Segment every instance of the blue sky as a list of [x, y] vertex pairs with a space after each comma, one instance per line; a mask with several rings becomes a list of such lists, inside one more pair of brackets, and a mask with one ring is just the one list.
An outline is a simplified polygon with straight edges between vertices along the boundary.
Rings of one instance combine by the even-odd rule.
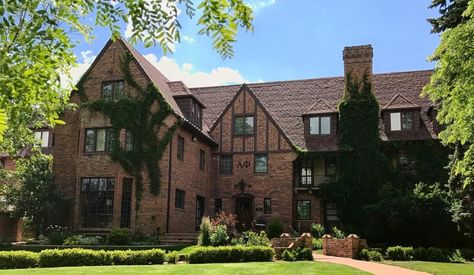
[[[204, 36], [197, 35], [196, 18], [189, 20], [183, 12], [180, 16], [182, 41], [176, 45], [175, 52], [164, 57], [160, 48], [145, 48], [140, 43], [134, 46], [151, 61], [171, 80], [182, 80], [190, 86], [205, 86], [235, 83], [298, 79], [343, 75], [342, 51], [344, 46], [367, 44], [372, 44], [374, 51], [374, 73], [432, 69], [435, 64], [427, 62], [427, 58], [434, 50], [439, 42], [439, 35], [430, 33], [430, 26], [426, 19], [437, 16], [437, 11], [428, 9], [431, 0], [403, 0], [391, 1], [369, 0], [337, 0], [333, 1], [311, 0], [246, 0], [254, 9], [254, 33], [240, 31], [235, 46], [235, 56], [231, 59], [223, 60], [212, 47], [210, 39]], [[106, 28], [95, 28], [94, 33], [96, 37], [92, 44], [82, 43], [75, 49], [80, 65], [75, 74], [82, 72], [106, 43], [110, 34]], [[123, 30], [126, 37], [126, 25]]]

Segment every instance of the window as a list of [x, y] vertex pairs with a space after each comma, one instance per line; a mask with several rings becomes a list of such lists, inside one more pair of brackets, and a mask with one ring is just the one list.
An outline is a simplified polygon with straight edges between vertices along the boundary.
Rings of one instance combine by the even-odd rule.
[[255, 172], [258, 173], [266, 173], [268, 168], [268, 155], [266, 154], [255, 154]]
[[49, 130], [40, 130], [34, 132], [35, 136], [35, 139], [40, 142], [41, 147], [44, 148], [45, 148], [49, 147], [49, 138], [50, 134]]
[[297, 203], [297, 219], [300, 220], [309, 220], [311, 217], [311, 204], [310, 200], [298, 200]]
[[219, 214], [222, 210], [222, 199], [215, 199], [215, 214]]
[[128, 228], [130, 227], [131, 215], [131, 211], [132, 205], [131, 201], [132, 195], [132, 187], [133, 179], [131, 178], [123, 178], [122, 193], [121, 210], [120, 227], [124, 228]]
[[271, 214], [271, 207], [272, 205], [271, 198], [264, 198], [264, 202], [263, 211], [264, 214]]
[[219, 173], [223, 175], [228, 174], [232, 174], [233, 162], [233, 160], [232, 155], [220, 155], [219, 162]]
[[184, 191], [180, 189], [176, 189], [175, 202], [175, 208], [184, 209], [185, 205], [185, 191]]
[[413, 130], [413, 112], [409, 111], [410, 112], [396, 112], [390, 113], [390, 119], [391, 131], [406, 131]]
[[337, 161], [335, 157], [329, 157], [325, 159], [325, 168], [326, 176], [335, 176], [337, 172]]
[[408, 155], [404, 153], [400, 153], [399, 155], [398, 164], [399, 170], [404, 173], [415, 173], [416, 171], [416, 164], [415, 160], [411, 159], [410, 159]]
[[205, 151], [201, 149], [200, 152], [200, 157], [199, 166], [200, 170], [204, 171], [205, 167]]
[[113, 216], [114, 192], [115, 178], [81, 178], [81, 227], [90, 228], [109, 228], [112, 226]]
[[254, 116], [240, 116], [234, 118], [234, 131], [235, 135], [253, 135], [254, 133]]
[[312, 161], [310, 160], [304, 160], [302, 163], [301, 169], [300, 180], [301, 185], [312, 185], [313, 180], [312, 179], [312, 173], [313, 168]]
[[177, 158], [180, 160], [184, 160], [184, 142], [185, 142], [183, 137], [179, 136], [178, 135], [177, 146]]
[[125, 151], [133, 151], [134, 149], [134, 143], [133, 136], [131, 130], [127, 129], [126, 131], [125, 138]]
[[310, 120], [310, 134], [313, 135], [325, 135], [330, 134], [330, 119], [329, 115], [324, 117], [310, 117], [309, 122]]
[[102, 98], [109, 99], [117, 99], [124, 95], [124, 81], [106, 81], [108, 82], [103, 82], [102, 87]]
[[112, 128], [93, 128], [91, 129], [86, 129], [85, 146], [85, 152], [108, 152], [112, 151], [115, 137], [116, 136]]

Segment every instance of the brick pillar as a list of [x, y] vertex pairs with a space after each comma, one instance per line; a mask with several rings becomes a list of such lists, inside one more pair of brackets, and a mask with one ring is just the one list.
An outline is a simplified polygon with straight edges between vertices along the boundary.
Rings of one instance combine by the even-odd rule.
[[331, 238], [332, 240], [332, 236], [330, 234], [326, 234], [322, 236], [323, 244], [323, 255], [328, 255], [328, 243]]

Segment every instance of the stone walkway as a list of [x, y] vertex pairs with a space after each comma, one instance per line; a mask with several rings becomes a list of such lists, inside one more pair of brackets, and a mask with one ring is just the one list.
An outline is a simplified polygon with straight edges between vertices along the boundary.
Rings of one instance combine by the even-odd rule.
[[372, 262], [356, 260], [348, 258], [329, 256], [313, 253], [313, 258], [317, 261], [339, 264], [350, 266], [373, 274], [380, 275], [426, 275], [430, 273], [428, 273], [407, 269], [401, 267], [388, 265]]

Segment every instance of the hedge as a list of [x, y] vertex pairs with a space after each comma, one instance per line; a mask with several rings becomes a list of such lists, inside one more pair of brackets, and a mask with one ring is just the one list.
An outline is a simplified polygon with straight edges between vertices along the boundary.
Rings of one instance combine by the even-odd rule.
[[189, 254], [189, 262], [193, 264], [196, 263], [217, 263], [240, 262], [253, 262], [272, 261], [274, 253], [273, 249], [271, 247], [261, 246], [223, 246], [219, 247], [204, 247], [198, 248], [193, 251]]
[[158, 249], [131, 251], [133, 250], [119, 251], [90, 250], [88, 249], [75, 248], [71, 249], [52, 249], [44, 250], [38, 253], [23, 251], [8, 251], [0, 252], [0, 268], [26, 268], [39, 266], [44, 267], [86, 266], [113, 265], [135, 265], [158, 264], [163, 264], [165, 257], [164, 251]]
[[362, 249], [359, 253], [359, 258], [360, 260], [371, 261], [381, 261], [383, 260], [383, 256], [382, 255], [379, 251], [375, 250], [367, 249]]
[[408, 261], [412, 259], [414, 254], [414, 251], [413, 247], [412, 247], [392, 246], [394, 247], [388, 247], [386, 253], [389, 259], [396, 261]]
[[0, 269], [26, 268], [30, 268], [35, 267], [39, 265], [39, 260], [38, 253], [31, 252], [27, 251], [0, 251]]

